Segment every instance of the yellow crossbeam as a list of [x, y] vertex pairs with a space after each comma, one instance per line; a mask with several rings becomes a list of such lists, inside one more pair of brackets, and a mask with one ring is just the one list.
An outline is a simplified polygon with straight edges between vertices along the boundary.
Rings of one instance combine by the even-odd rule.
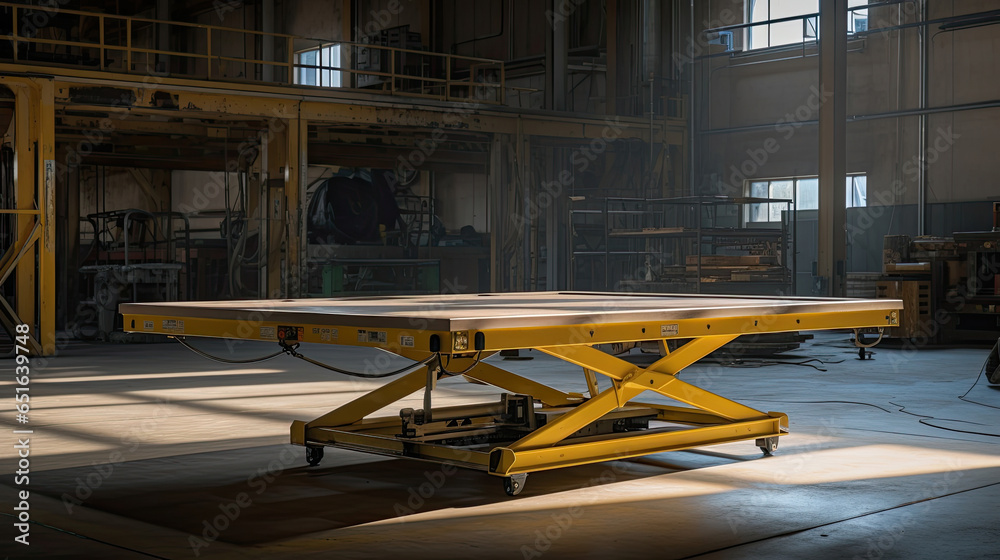
[[[621, 381], [629, 375], [638, 375], [640, 368], [631, 363], [586, 345], [543, 347], [538, 350], [569, 362]], [[650, 365], [647, 370], [673, 375], [735, 339], [739, 335], [721, 335], [719, 336], [709, 336], [693, 339], [666, 356]]]
[[549, 447], [524, 450], [517, 450], [514, 446], [493, 448], [490, 458], [490, 474], [504, 476], [626, 458], [738, 440], [768, 437], [781, 433], [787, 420], [784, 414], [776, 414], [759, 419], [699, 428], [671, 431], [660, 430], [635, 434], [629, 433], [598, 437], [578, 442]]
[[413, 371], [330, 412], [306, 424], [306, 428], [345, 426], [360, 421], [366, 416], [423, 388], [426, 383], [426, 374], [427, 366], [425, 365]]
[[466, 375], [471, 378], [517, 394], [531, 395], [537, 400], [548, 406], [556, 407], [583, 402], [583, 394], [564, 392], [481, 361], [477, 366]]
[[509, 446], [514, 451], [552, 446], [620, 407], [646, 390], [651, 390], [673, 399], [696, 407], [729, 420], [767, 417], [764, 413], [729, 400], [679, 380], [674, 375], [736, 337], [726, 335], [693, 340], [644, 369], [589, 346], [546, 347], [539, 350], [583, 367], [588, 371], [595, 371], [611, 377], [615, 382], [613, 386]]

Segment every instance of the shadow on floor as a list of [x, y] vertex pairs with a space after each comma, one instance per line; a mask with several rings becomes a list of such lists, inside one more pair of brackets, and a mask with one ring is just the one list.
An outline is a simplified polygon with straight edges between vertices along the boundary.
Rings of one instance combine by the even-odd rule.
[[[241, 545], [256, 545], [294, 538], [302, 535], [450, 508], [464, 508], [666, 474], [716, 464], [724, 464], [749, 458], [716, 453], [676, 453], [663, 457], [604, 463], [533, 473], [523, 493], [510, 498], [502, 490], [502, 479], [480, 472], [406, 459], [373, 460], [368, 455], [349, 454], [345, 465], [341, 450], [328, 449], [324, 465], [305, 467], [302, 448], [284, 445], [119, 463], [104, 480], [95, 466], [42, 472], [37, 476], [37, 491], [76, 506], [80, 505], [194, 535], [202, 535], [208, 526], [221, 530], [218, 540]], [[219, 480], [219, 471], [226, 473], [224, 482]]]

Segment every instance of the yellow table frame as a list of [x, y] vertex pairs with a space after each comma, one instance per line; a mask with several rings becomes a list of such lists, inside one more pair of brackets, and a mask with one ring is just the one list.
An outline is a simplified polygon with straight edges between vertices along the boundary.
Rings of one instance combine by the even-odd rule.
[[[319, 464], [326, 446], [451, 464], [481, 470], [504, 479], [505, 490], [513, 496], [522, 490], [526, 473], [735, 441], [751, 440], [767, 454], [777, 449], [777, 438], [788, 433], [788, 419], [784, 413], [759, 411], [678, 379], [682, 370], [746, 333], [882, 327], [898, 324], [898, 300], [884, 300], [877, 309], [825, 307], [823, 311], [688, 318], [668, 321], [653, 319], [632, 322], [465, 331], [419, 331], [406, 349], [392, 342], [406, 330], [388, 328], [378, 340], [371, 340], [366, 329], [345, 324], [335, 327], [343, 344], [382, 348], [424, 364], [394, 380], [311, 421], [294, 421], [290, 429], [291, 443], [306, 446], [309, 464]], [[425, 390], [425, 409], [431, 411], [431, 418], [456, 414], [467, 416], [474, 425], [488, 426], [492, 418], [489, 404], [433, 409], [430, 394], [443, 374], [441, 356], [447, 356], [450, 371], [467, 370], [465, 377], [517, 395], [529, 395], [546, 410], [559, 409], [553, 420], [514, 441], [482, 450], [466, 446], [441, 444], [399, 436], [401, 417], [370, 417], [373, 413], [418, 391]], [[589, 394], [562, 391], [482, 361], [502, 349], [534, 349], [582, 368]], [[137, 323], [168, 335], [231, 336], [233, 324], [225, 319], [164, 315], [162, 311], [142, 309], [144, 304], [123, 305], [126, 329], [139, 331]], [[684, 429], [663, 428], [589, 436], [570, 437], [599, 420], [621, 412], [626, 405], [654, 411], [656, 420], [688, 427]], [[663, 357], [644, 368], [596, 349], [598, 343], [658, 340]], [[324, 325], [301, 325], [297, 342], [332, 342], [321, 338]], [[632, 400], [648, 390], [688, 406], [672, 406]], [[244, 331], [240, 338], [263, 339], [253, 334], [288, 323], [286, 319], [262, 323], [262, 330]], [[612, 386], [600, 391], [596, 374], [609, 378]], [[672, 351], [667, 351], [669, 339], [688, 340]]]

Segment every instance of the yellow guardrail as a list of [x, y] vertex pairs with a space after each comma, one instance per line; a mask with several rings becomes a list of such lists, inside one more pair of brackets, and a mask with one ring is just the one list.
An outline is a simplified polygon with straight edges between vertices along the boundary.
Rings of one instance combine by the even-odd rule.
[[[213, 80], [288, 85], [307, 88], [334, 88], [451, 101], [470, 101], [497, 104], [504, 103], [505, 79], [503, 61], [373, 44], [312, 39], [291, 35], [203, 24], [170, 21], [66, 9], [55, 5], [39, 6], [0, 2], [0, 12], [10, 11], [10, 17], [0, 17], [0, 37], [9, 43], [0, 50], [0, 57], [20, 63], [62, 67], [81, 67], [104, 71]], [[164, 36], [174, 43], [166, 48], [158, 48]]]

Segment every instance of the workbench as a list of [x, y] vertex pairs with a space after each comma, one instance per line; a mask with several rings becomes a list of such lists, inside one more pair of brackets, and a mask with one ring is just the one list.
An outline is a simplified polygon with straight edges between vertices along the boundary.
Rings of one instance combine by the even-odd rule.
[[[307, 463], [318, 465], [327, 446], [450, 464], [484, 471], [502, 479], [507, 494], [519, 494], [531, 472], [749, 439], [769, 455], [789, 428], [785, 413], [759, 411], [679, 379], [682, 370], [743, 334], [808, 330], [879, 328], [897, 326], [901, 301], [777, 297], [545, 292], [525, 293], [121, 304], [125, 330], [183, 337], [215, 337], [273, 341], [294, 356], [306, 351], [303, 342], [378, 348], [418, 362], [382, 386], [315, 419], [291, 424], [291, 443], [305, 446]], [[503, 350], [534, 349], [580, 367], [588, 389], [587, 394], [563, 391], [506, 370], [484, 359]], [[459, 375], [502, 389], [501, 399], [492, 403], [433, 408], [433, 391], [440, 378]], [[658, 340], [662, 357], [646, 368], [599, 350], [594, 345]], [[423, 409], [404, 408], [394, 417], [370, 417], [374, 412], [423, 389]], [[647, 389], [672, 400], [672, 405], [633, 400]], [[610, 378], [610, 386], [600, 389], [597, 374]], [[379, 372], [357, 372], [371, 377]]]

